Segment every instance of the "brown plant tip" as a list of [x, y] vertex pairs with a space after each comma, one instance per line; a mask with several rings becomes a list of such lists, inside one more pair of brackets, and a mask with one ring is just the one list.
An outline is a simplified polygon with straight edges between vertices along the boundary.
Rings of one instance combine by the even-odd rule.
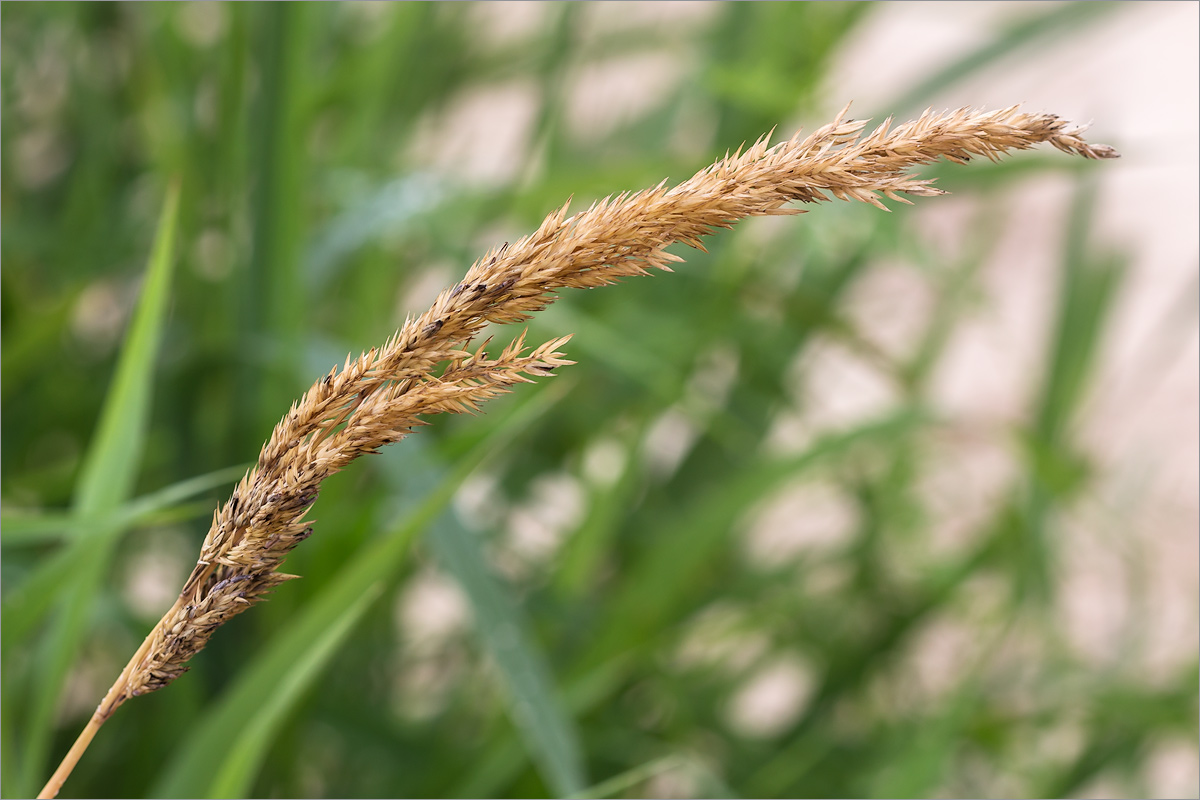
[[708, 166], [672, 189], [667, 184], [598, 201], [569, 217], [566, 205], [549, 215], [534, 233], [486, 253], [455, 286], [445, 289], [426, 312], [407, 321], [391, 339], [319, 378], [279, 421], [253, 467], [215, 515], [197, 563], [178, 598], [146, 640], [96, 713], [101, 720], [129, 697], [158, 690], [180, 675], [218, 627], [294, 576], [277, 572], [289, 552], [314, 531], [305, 518], [318, 495], [321, 482], [360, 456], [402, 439], [433, 414], [475, 412], [482, 402], [570, 363], [559, 351], [568, 337], [544, 343], [527, 354], [523, 334], [493, 359], [482, 348], [467, 349], [487, 324], [521, 322], [548, 305], [562, 288], [596, 288], [628, 276], [644, 275], [683, 260], [665, 249], [676, 242], [702, 249], [701, 238], [749, 216], [803, 213], [785, 204], [854, 199], [883, 209], [882, 197], [909, 204], [908, 197], [943, 194], [911, 169], [943, 159], [963, 164], [976, 156], [995, 160], [1005, 153], [1047, 143], [1067, 153], [1097, 160], [1119, 156], [1111, 147], [1086, 143], [1082, 128], [1048, 114], [1025, 114], [1015, 107], [997, 111], [960, 110], [939, 114], [927, 111], [916, 120], [893, 126], [890, 119], [862, 137], [865, 122], [846, 119], [846, 108], [831, 123], [768, 148], [767, 137]]

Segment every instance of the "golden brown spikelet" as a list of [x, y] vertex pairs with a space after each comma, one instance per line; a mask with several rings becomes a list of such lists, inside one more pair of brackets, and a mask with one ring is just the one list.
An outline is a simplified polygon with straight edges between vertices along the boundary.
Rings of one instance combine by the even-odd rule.
[[546, 342], [525, 356], [523, 335], [494, 359], [466, 349], [488, 323], [522, 322], [552, 302], [558, 289], [598, 287], [683, 260], [664, 249], [678, 242], [703, 250], [701, 238], [746, 217], [804, 213], [786, 203], [854, 199], [886, 210], [879, 196], [909, 204], [903, 195], [932, 196], [944, 193], [911, 173], [912, 168], [944, 159], [962, 164], [977, 156], [995, 160], [1004, 153], [1048, 143], [1062, 151], [1095, 160], [1119, 157], [1110, 146], [1089, 144], [1080, 137], [1085, 129], [1048, 114], [1025, 114], [1017, 106], [997, 111], [960, 110], [939, 114], [927, 111], [916, 120], [892, 127], [890, 119], [860, 139], [865, 122], [845, 119], [847, 109], [811, 134], [768, 147], [769, 133], [745, 150], [726, 156], [670, 190], [664, 181], [654, 188], [603, 199], [569, 218], [567, 204], [550, 214], [533, 234], [485, 253], [456, 285], [443, 291], [425, 313], [408, 321], [389, 341], [334, 369], [314, 384], [277, 424], [254, 466], [215, 515], [196, 566], [177, 599], [133, 656], [40, 796], [54, 797], [99, 726], [128, 698], [160, 689], [179, 676], [217, 628], [292, 576], [277, 571], [290, 551], [313, 532], [304, 518], [316, 499], [321, 482], [360, 456], [402, 439], [431, 414], [474, 411], [480, 403], [569, 362], [557, 350], [568, 338]]

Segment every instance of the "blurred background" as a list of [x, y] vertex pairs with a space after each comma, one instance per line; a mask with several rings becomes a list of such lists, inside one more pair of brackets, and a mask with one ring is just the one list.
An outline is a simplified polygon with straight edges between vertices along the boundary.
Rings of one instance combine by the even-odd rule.
[[558, 206], [684, 178], [746, 141], [824, 124], [849, 100], [857, 118], [1015, 104], [1095, 125], [1088, 137], [1121, 150], [1120, 162], [1092, 163], [1045, 148], [1003, 161], [925, 169], [953, 194], [885, 212], [833, 202], [798, 218], [753, 219], [712, 237], [674, 273], [566, 295], [528, 326], [532, 343], [568, 333], [575, 367], [485, 406], [482, 416], [446, 418], [325, 482], [315, 532], [285, 566], [302, 577], [221, 629], [175, 685], [124, 705], [100, 732], [61, 796], [662, 796], [1197, 796], [1198, 507], [1198, 9], [1191, 3], [5, 4], [2, 13], [3, 636], [2, 791], [8, 798], [35, 794], [192, 568], [211, 516], [290, 403], [332, 365], [383, 341], [490, 246], [517, 239]]

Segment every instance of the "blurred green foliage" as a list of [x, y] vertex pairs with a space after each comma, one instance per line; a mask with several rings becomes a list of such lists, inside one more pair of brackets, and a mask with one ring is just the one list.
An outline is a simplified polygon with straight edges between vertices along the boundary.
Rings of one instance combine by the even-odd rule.
[[[289, 559], [287, 570], [305, 576], [221, 630], [185, 676], [165, 691], [129, 702], [102, 729], [62, 796], [779, 796], [1074, 795], [1100, 777], [1137, 795], [1155, 745], [1196, 735], [1196, 669], [1154, 682], [1118, 665], [1095, 665], [1065, 644], [1057, 623], [1055, 530], [1096, 477], [1071, 430], [1121, 278], [1121, 259], [1095, 251], [1085, 163], [1035, 156], [944, 172], [959, 194], [1061, 169], [1079, 183], [1041, 391], [1028, 400], [1027, 425], [1001, 432], [1012, 483], [947, 549], [925, 486], [955, 425], [930, 405], [930, 378], [958, 327], [981, 306], [976, 278], [1003, 213], [1003, 194], [982, 204], [963, 254], [941, 255], [896, 215], [836, 203], [802, 219], [753, 221], [714, 237], [675, 274], [566, 296], [529, 325], [531, 342], [575, 331], [567, 352], [579, 365], [489, 405], [481, 417], [447, 418], [325, 483], [316, 534]], [[333, 363], [380, 342], [488, 246], [523, 234], [572, 194], [577, 206], [603, 195], [685, 177], [720, 153], [818, 107], [825, 68], [871, 5], [834, 3], [718, 4], [671, 21], [641, 21], [601, 4], [58, 4], [3, 5], [3, 587], [3, 796], [34, 794], [190, 569], [211, 512], [292, 400]], [[903, 262], [936, 298], [912, 351], [893, 353], [846, 311], [846, 297], [886, 259]], [[747, 555], [752, 513], [784, 492], [816, 487], [849, 510], [833, 542], [767, 559]], [[832, 347], [889, 385], [886, 407], [845, 425], [816, 422], [812, 363]], [[1034, 13], [920, 84], [939, 89], [1054, 32], [1101, 17], [1110, 4], [1070, 4]], [[645, 74], [647, 102], [616, 116], [587, 76], [667, 58], [685, 66], [665, 86]], [[934, 687], [915, 679], [914, 664], [931, 634], [966, 630], [961, 664]], [[738, 716], [749, 690], [778, 674], [802, 700]], [[801, 421], [801, 443], [783, 451], [771, 444], [786, 421]], [[443, 611], [450, 580], [474, 624]], [[496, 154], [481, 163], [461, 142]]]

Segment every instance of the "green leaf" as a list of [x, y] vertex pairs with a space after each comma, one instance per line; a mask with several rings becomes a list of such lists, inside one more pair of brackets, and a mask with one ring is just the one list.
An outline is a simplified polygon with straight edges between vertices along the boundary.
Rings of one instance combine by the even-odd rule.
[[222, 764], [210, 791], [210, 796], [236, 798], [249, 796], [253, 780], [274, 737], [288, 714], [306, 690], [316, 681], [332, 654], [337, 651], [374, 600], [378, 598], [384, 588], [382, 581], [375, 581], [350, 603], [316, 639], [308, 643], [306, 648], [275, 683], [272, 691], [254, 715], [250, 717], [234, 738], [237, 742]]
[[290, 401], [296, 376], [301, 373], [298, 357], [304, 342], [306, 297], [300, 268], [303, 237], [303, 208], [309, 159], [305, 157], [305, 137], [310, 122], [307, 100], [312, 85], [308, 78], [309, 59], [305, 57], [312, 41], [314, 10], [301, 2], [253, 6], [258, 27], [254, 61], [262, 84], [251, 127], [253, 190], [251, 195], [252, 233], [252, 268], [244, 273], [241, 332], [244, 341], [260, 340], [268, 344], [265, 360], [245, 364], [241, 379], [250, 390], [240, 393], [239, 402], [255, 402], [258, 407], [251, 410], [255, 435], [260, 427], [269, 430], [278, 418], [278, 409]]
[[5, 546], [44, 544], [65, 538], [90, 536], [98, 530], [119, 525], [125, 530], [148, 524], [154, 524], [164, 519], [179, 519], [178, 511], [189, 515], [194, 509], [189, 505], [182, 505], [183, 501], [225, 484], [232, 483], [245, 474], [250, 465], [245, 464], [225, 468], [178, 482], [124, 504], [107, 514], [91, 517], [53, 512], [11, 510], [0, 512], [0, 523], [3, 527]]
[[546, 782], [556, 796], [572, 795], [582, 790], [586, 783], [578, 731], [559, 700], [550, 667], [530, 631], [532, 626], [511, 592], [490, 570], [475, 536], [463, 528], [450, 513], [440, 518], [431, 532], [430, 543], [439, 561], [465, 591], [473, 613], [475, 633], [496, 664], [510, 701], [510, 712]]
[[176, 182], [169, 190], [161, 213], [158, 230], [140, 299], [120, 356], [114, 381], [106, 397], [95, 437], [85, 457], [73, 505], [74, 510], [82, 517], [118, 507], [131, 493], [138, 473], [148, 421], [152, 390], [152, 377], [169, 303], [180, 189]]
[[1048, 11], [1019, 19], [1003, 28], [977, 48], [952, 61], [941, 63], [933, 73], [910, 88], [902, 96], [886, 105], [889, 112], [901, 116], [917, 113], [928, 104], [929, 98], [934, 97], [1004, 59], [1069, 31], [1075, 34], [1084, 27], [1100, 20], [1122, 6], [1115, 3], [1071, 2], [1050, 6]]
[[1055, 549], [1050, 527], [1053, 508], [1079, 492], [1087, 483], [1088, 467], [1071, 430], [1079, 411], [1123, 273], [1123, 261], [1113, 257], [1094, 257], [1088, 248], [1097, 193], [1095, 173], [1084, 174], [1078, 183], [1062, 259], [1055, 327], [1047, 348], [1048, 357], [1040, 393], [1033, 410], [1036, 416], [1026, 437], [1031, 481], [1025, 505], [1025, 531], [1020, 543], [1021, 568], [1018, 589], [1022, 595], [1047, 595], [1053, 591], [1052, 571]]
[[688, 765], [688, 760], [681, 755], [673, 754], [640, 765], [580, 791], [575, 792], [570, 796], [584, 800], [597, 800], [623, 793], [655, 776], [669, 771], [683, 768]]
[[[150, 405], [153, 373], [168, 307], [180, 190], [178, 182], [171, 186], [164, 203], [143, 289], [120, 355], [114, 380], [107, 394], [95, 437], [84, 459], [73, 508], [81, 518], [96, 517], [119, 507], [131, 492], [139, 470]], [[85, 635], [89, 612], [96, 605], [121, 527], [111, 524], [77, 539], [70, 554], [57, 563], [70, 567], [58, 574], [56, 584], [40, 584], [42, 589], [55, 595], [24, 600], [41, 611], [57, 604], [57, 612], [48, 627], [48, 633], [37, 647], [37, 671], [32, 688], [22, 687], [20, 694], [29, 696], [30, 710], [21, 738], [25, 746], [18, 781], [27, 794], [32, 794], [44, 768], [54, 726], [54, 715], [67, 674], [75, 662]], [[17, 682], [7, 682], [11, 700], [17, 699]], [[5, 629], [9, 620], [10, 608], [5, 604]], [[6, 653], [13, 643], [5, 642]]]

